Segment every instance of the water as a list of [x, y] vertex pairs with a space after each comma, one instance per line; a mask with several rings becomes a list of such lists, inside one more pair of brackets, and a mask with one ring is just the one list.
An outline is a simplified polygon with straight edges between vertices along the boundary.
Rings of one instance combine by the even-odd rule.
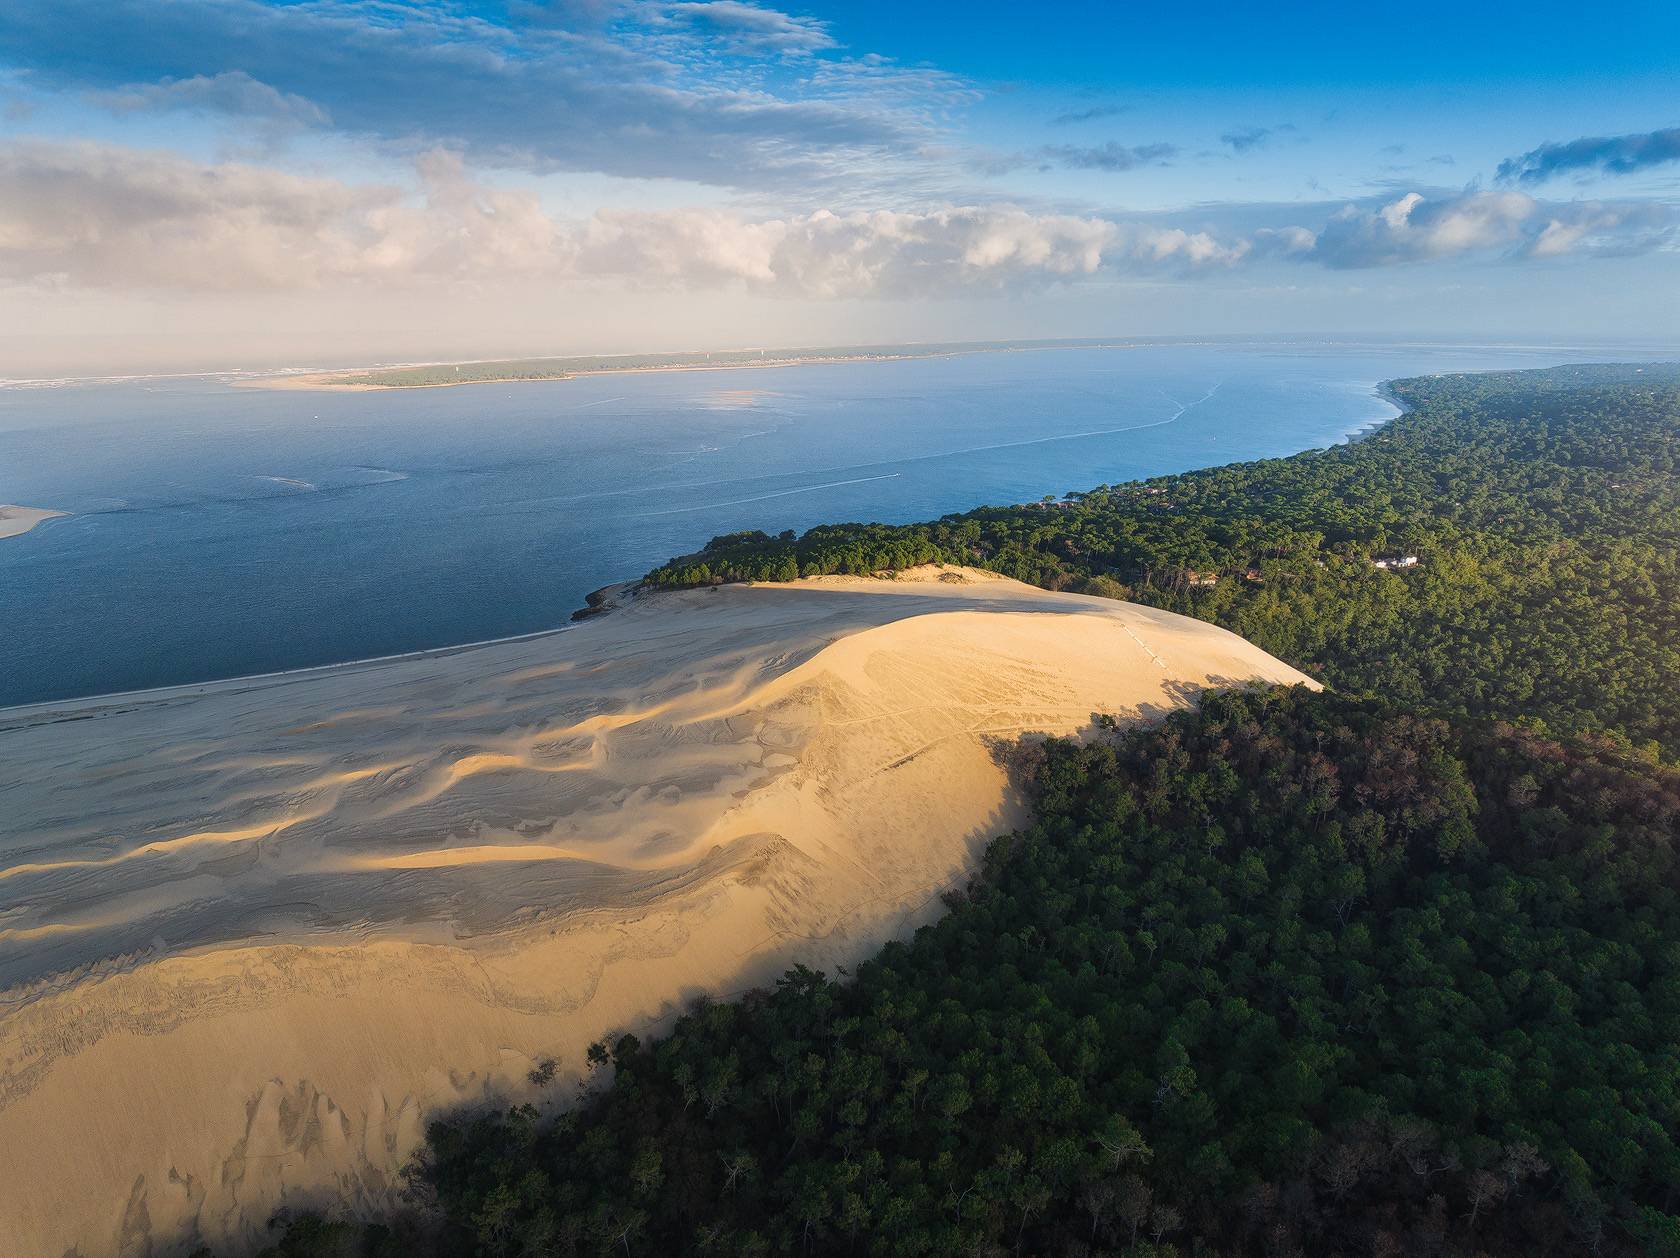
[[325, 394], [256, 390], [201, 377], [0, 389], [0, 501], [73, 512], [0, 544], [0, 706], [345, 661], [533, 631], [563, 624], [590, 589], [636, 575], [725, 531], [859, 520], [902, 522], [1141, 477], [1325, 446], [1395, 412], [1372, 392], [1378, 380], [1408, 375], [1638, 356], [1566, 349], [1155, 345], [1147, 348], [1019, 351], [935, 359], [638, 375], [396, 392]]

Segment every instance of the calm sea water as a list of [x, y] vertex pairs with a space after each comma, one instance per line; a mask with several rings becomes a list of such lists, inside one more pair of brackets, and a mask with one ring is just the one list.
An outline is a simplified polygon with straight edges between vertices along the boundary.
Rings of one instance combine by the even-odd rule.
[[1122, 480], [1330, 445], [1396, 412], [1372, 392], [1381, 379], [1432, 372], [1518, 367], [1628, 355], [1562, 350], [1397, 346], [1324, 349], [1189, 345], [1105, 350], [1036, 350], [923, 360], [603, 377], [548, 383], [352, 394], [261, 391], [201, 377], [0, 389], [0, 500], [74, 513], [0, 544], [0, 706], [360, 659], [559, 626], [593, 588], [635, 575], [724, 531], [858, 520], [902, 522]]

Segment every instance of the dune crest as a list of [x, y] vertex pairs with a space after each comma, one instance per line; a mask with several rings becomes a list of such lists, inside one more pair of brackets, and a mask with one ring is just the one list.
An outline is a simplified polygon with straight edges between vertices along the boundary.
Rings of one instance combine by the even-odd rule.
[[[1001, 752], [1023, 734], [1081, 732], [1099, 712], [1140, 720], [1189, 702], [1207, 686], [1309, 680], [1241, 639], [1209, 625], [1133, 605], [1042, 591], [977, 571], [927, 570], [893, 581], [840, 578], [646, 596], [565, 632], [424, 657], [0, 712], [0, 757], [9, 767], [0, 856], [0, 1149], [27, 1151], [0, 1180], [0, 1227], [21, 1255], [149, 1255], [198, 1238], [233, 1252], [252, 1245], [278, 1205], [389, 1206], [429, 1114], [460, 1105], [567, 1099], [586, 1044], [603, 1034], [659, 1024], [701, 992], [728, 993], [769, 980], [790, 964], [848, 965], [936, 914], [938, 893], [963, 879], [984, 842], [1022, 820]], [[538, 1089], [526, 1075], [549, 1057], [562, 1063], [561, 1081]]]

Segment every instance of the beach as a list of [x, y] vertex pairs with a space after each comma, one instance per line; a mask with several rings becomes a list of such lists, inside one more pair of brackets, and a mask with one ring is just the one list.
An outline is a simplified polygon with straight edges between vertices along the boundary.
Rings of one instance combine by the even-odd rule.
[[[1041, 590], [976, 570], [928, 568], [895, 580], [835, 578], [642, 595], [565, 631], [426, 656], [0, 711], [0, 751], [11, 769], [0, 849], [0, 1146], [31, 1151], [0, 1183], [0, 1223], [21, 1253], [169, 1253], [202, 1241], [232, 1255], [250, 1250], [276, 1207], [331, 1203], [361, 1212], [396, 1207], [401, 1171], [435, 1112], [525, 1100], [550, 1108], [575, 1098], [586, 1046], [600, 1036], [659, 1027], [699, 997], [768, 983], [790, 965], [849, 966], [938, 914], [940, 892], [963, 883], [985, 843], [1024, 819], [1012, 760], [1023, 737], [1086, 733], [1099, 713], [1152, 720], [1212, 686], [1309, 679], [1224, 630], [1148, 608]], [[530, 1082], [544, 1060], [559, 1063], [554, 1083]]]
[[18, 536], [28, 533], [45, 520], [65, 517], [68, 513], [60, 511], [11, 505], [0, 505], [0, 539]]

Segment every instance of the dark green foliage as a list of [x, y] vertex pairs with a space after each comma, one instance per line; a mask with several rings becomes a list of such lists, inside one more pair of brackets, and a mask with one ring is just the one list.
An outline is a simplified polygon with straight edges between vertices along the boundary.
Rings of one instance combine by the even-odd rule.
[[[1425, 378], [1391, 386], [1411, 412], [1363, 441], [1322, 451], [1097, 490], [1067, 503], [984, 509], [926, 525], [824, 525], [796, 540], [731, 540], [653, 571], [647, 579], [658, 587], [892, 570], [932, 561], [977, 564], [1032, 583], [1131, 599], [1217, 622], [1347, 693], [1394, 697], [1447, 714], [1516, 718], [1559, 733], [1610, 732], [1680, 754], [1680, 368], [1652, 365]], [[1395, 551], [1418, 554], [1420, 565], [1404, 572], [1377, 571], [1371, 559]], [[1219, 574], [1212, 587], [1191, 585], [1190, 573]]]
[[740, 1002], [704, 1004], [653, 1045], [627, 1037], [596, 1055], [615, 1067], [610, 1087], [547, 1130], [527, 1111], [432, 1127], [426, 1175], [450, 1227], [446, 1251], [488, 1255], [1123, 1253], [1632, 1253], [1673, 1241], [1680, 1207], [1680, 914], [1674, 849], [1680, 777], [1606, 744], [1566, 746], [1506, 727], [1473, 730], [1300, 689], [1228, 693], [1158, 728], [1087, 746], [1053, 742], [1035, 755], [1036, 825], [993, 844], [977, 882], [940, 923], [886, 949], [844, 985], [802, 969]]
[[787, 532], [773, 539], [758, 531], [727, 534], [713, 539], [700, 553], [674, 560], [648, 577], [655, 585], [677, 588], [751, 580], [790, 581], [803, 577], [833, 575], [862, 575], [897, 571], [927, 563], [950, 561], [949, 553], [934, 541], [918, 533], [915, 527], [852, 524], [818, 526], [797, 539]]
[[[258, 1252], [258, 1258], [414, 1258], [413, 1238], [401, 1238], [388, 1227], [381, 1225], [360, 1226], [344, 1221], [328, 1221], [316, 1214], [306, 1213], [293, 1218], [281, 1216], [272, 1221], [269, 1227], [281, 1230], [280, 1240]], [[203, 1257], [209, 1258], [209, 1250], [204, 1250]]]

